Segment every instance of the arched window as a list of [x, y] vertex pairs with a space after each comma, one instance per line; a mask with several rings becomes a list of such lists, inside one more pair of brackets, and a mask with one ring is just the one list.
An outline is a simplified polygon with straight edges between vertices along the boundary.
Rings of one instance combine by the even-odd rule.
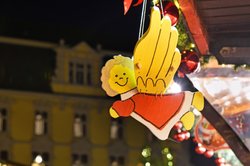
[[111, 121], [110, 132], [110, 138], [113, 139], [122, 139], [123, 137], [123, 123], [122, 119], [118, 118], [120, 119], [113, 119], [112, 117]]
[[84, 85], [91, 85], [92, 83], [92, 76], [91, 78], [92, 72], [92, 65], [88, 62], [78, 63], [80, 62], [69, 62], [69, 73], [68, 71], [69, 77], [69, 83], [73, 84]]
[[88, 164], [88, 155], [84, 154], [73, 154], [72, 157], [72, 166], [87, 166]]
[[87, 134], [87, 118], [85, 114], [75, 114], [74, 121], [74, 136], [77, 137], [85, 137]]
[[35, 135], [43, 135], [47, 133], [47, 112], [37, 111], [35, 114], [35, 124], [34, 131]]
[[0, 159], [4, 161], [8, 161], [9, 159], [9, 154], [7, 150], [0, 150]]
[[125, 161], [123, 156], [110, 156], [110, 166], [124, 166], [125, 165]]
[[1, 108], [0, 111], [0, 132], [5, 132], [7, 129], [7, 110], [5, 108]]

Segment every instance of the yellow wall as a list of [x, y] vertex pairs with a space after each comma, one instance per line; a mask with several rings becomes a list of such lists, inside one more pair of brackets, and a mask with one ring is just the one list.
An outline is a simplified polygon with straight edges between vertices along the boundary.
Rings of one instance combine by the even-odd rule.
[[32, 106], [32, 105], [31, 101], [19, 99], [20, 100], [15, 100], [15, 102], [11, 107], [10, 118], [9, 116], [10, 122], [10, 128], [11, 128], [10, 132], [11, 136], [14, 140], [23, 141], [31, 141], [33, 135], [34, 117], [34, 109]]
[[141, 158], [141, 151], [139, 150], [130, 150], [128, 154], [128, 161], [127, 162], [128, 166], [137, 166], [137, 165], [139, 162]]
[[53, 91], [61, 93], [76, 94], [87, 95], [94, 96], [98, 95], [99, 96], [104, 96], [105, 94], [103, 90], [99, 89], [98, 89], [95, 87], [83, 86], [67, 84], [53, 83], [52, 82], [52, 87]]
[[102, 144], [103, 145], [107, 145], [109, 141], [110, 135], [109, 130], [110, 132], [110, 117], [108, 113], [108, 110], [107, 112], [102, 110], [96, 111], [98, 110], [90, 110], [89, 114], [90, 118], [89, 123], [89, 127], [90, 133], [89, 131], [90, 137], [90, 139], [93, 144], [98, 144], [98, 145]]
[[14, 143], [12, 146], [12, 159], [13, 161], [18, 163], [30, 165], [31, 161], [32, 161], [31, 154], [31, 145], [28, 143]]
[[73, 110], [68, 106], [64, 106], [64, 108], [61, 108], [57, 106], [58, 107], [53, 107], [51, 117], [52, 115], [51, 120], [52, 131], [51, 133], [53, 141], [60, 143], [69, 143], [72, 141], [73, 133], [72, 129], [73, 127]]
[[93, 148], [92, 151], [92, 166], [108, 166], [109, 164], [108, 149], [104, 147], [102, 148]]
[[147, 131], [146, 127], [141, 124], [137, 121], [131, 118], [127, 118], [126, 121], [126, 125], [125, 129], [124, 134], [125, 139], [128, 145], [132, 147], [143, 147], [146, 143], [146, 129]]
[[71, 164], [71, 150], [70, 146], [62, 146], [56, 145], [58, 146], [54, 146], [53, 155], [52, 157], [51, 157], [53, 161], [53, 165], [56, 166], [70, 166]]

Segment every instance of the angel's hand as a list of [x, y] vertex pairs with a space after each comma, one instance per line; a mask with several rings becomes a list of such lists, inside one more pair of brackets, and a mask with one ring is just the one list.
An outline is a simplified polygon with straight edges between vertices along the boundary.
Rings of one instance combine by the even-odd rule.
[[113, 118], [118, 118], [119, 116], [115, 110], [111, 107], [109, 110], [110, 116]]
[[181, 58], [179, 50], [176, 48], [178, 37], [178, 33], [176, 28], [171, 26], [171, 22], [170, 17], [166, 16], [161, 19], [160, 11], [157, 7], [153, 7], [151, 13], [150, 23], [149, 27], [147, 31], [144, 35], [138, 42], [135, 47], [134, 52], [134, 56], [135, 74], [137, 82], [137, 87], [139, 92], [145, 93], [156, 94], [160, 94], [164, 93], [169, 86], [172, 81], [175, 74], [179, 66]]

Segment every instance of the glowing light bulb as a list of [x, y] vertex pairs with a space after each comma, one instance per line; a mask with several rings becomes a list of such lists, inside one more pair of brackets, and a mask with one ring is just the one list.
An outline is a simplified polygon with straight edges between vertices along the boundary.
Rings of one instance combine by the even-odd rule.
[[250, 92], [246, 93], [246, 99], [249, 100], [250, 100]]
[[226, 101], [224, 104], [226, 106], [228, 106], [232, 103], [230, 101]]
[[229, 83], [230, 91], [232, 95], [236, 96], [240, 94], [242, 89], [242, 86], [240, 80], [236, 77], [231, 81]]
[[214, 97], [221, 92], [227, 89], [227, 85], [222, 79], [216, 78], [212, 78], [214, 79], [209, 79], [204, 82], [204, 86], [209, 94], [213, 97]]
[[145, 165], [146, 166], [151, 166], [150, 162], [146, 162]]
[[34, 161], [34, 162], [39, 164], [43, 162], [42, 156], [41, 155], [37, 155]]
[[180, 90], [182, 90], [180, 85], [174, 82], [169, 88], [167, 91], [167, 93], [178, 93], [182, 91]]
[[239, 96], [235, 98], [235, 102], [238, 104], [242, 102], [242, 97]]

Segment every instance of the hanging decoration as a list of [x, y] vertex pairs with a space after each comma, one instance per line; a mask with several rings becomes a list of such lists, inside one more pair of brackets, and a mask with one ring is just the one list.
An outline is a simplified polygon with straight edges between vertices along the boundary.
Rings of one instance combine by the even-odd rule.
[[199, 57], [196, 52], [188, 50], [184, 50], [183, 52], [182, 50], [181, 58], [181, 62], [180, 66], [178, 70], [178, 76], [180, 77], [184, 77], [184, 74], [189, 74], [194, 72], [198, 69], [200, 65], [199, 61]]
[[190, 132], [186, 130], [183, 126], [182, 121], [181, 123], [180, 121], [176, 123], [173, 128], [177, 131], [175, 135], [174, 133], [174, 139], [179, 142], [181, 142], [185, 140], [188, 140], [189, 139], [191, 134], [190, 133]]
[[228, 149], [229, 147], [226, 143], [222, 137], [208, 121], [203, 117], [199, 120], [199, 121], [195, 127], [194, 132], [195, 139], [199, 145], [197, 146], [201, 147], [201, 146], [208, 150], [216, 151], [222, 149]]
[[120, 94], [121, 98], [121, 101], [116, 101], [110, 109], [110, 114], [113, 118], [124, 117], [132, 117], [143, 124], [150, 129], [153, 134], [160, 139], [163, 140], [167, 139], [172, 128], [178, 121], [182, 122], [185, 129], [190, 130], [194, 123], [195, 118], [193, 112], [189, 111], [190, 107], [194, 107], [198, 110], [202, 110], [204, 106], [204, 100], [202, 95], [199, 91], [194, 93], [188, 91], [172, 94], [165, 93], [173, 82], [173, 78], [179, 67], [181, 60], [181, 55], [179, 51], [176, 47], [178, 39], [178, 33], [176, 28], [171, 25], [171, 21], [169, 17], [165, 15], [161, 20], [161, 14], [158, 7], [154, 6], [151, 11], [150, 24], [147, 31], [137, 43], [134, 49], [134, 55], [133, 59], [119, 55], [108, 61], [103, 68], [101, 77], [102, 87], [110, 97]]
[[[164, 16], [168, 15], [171, 21], [171, 25], [174, 26], [176, 25], [179, 19], [179, 11], [175, 4], [173, 2], [165, 0], [163, 2], [159, 0], [153, 0], [153, 4], [160, 8], [161, 8], [161, 4], [162, 6], [162, 15]], [[127, 13], [131, 6], [133, 0], [124, 0], [123, 4], [124, 6], [124, 16]], [[134, 7], [138, 6], [143, 3], [144, 0], [137, 0], [137, 2], [133, 5]]]
[[230, 148], [229, 147], [221, 136], [215, 129], [202, 115], [200, 119], [194, 128], [194, 141], [197, 145], [195, 149], [196, 153], [199, 154], [203, 155], [208, 158], [215, 157], [215, 161], [216, 165], [224, 164], [225, 166], [227, 163], [227, 161], [222, 157], [219, 156], [218, 153], [223, 150], [230, 150]]
[[[179, 10], [173, 2], [169, 1], [163, 1], [162, 4], [163, 9], [162, 14], [163, 16], [167, 16], [166, 15], [170, 18], [171, 22], [171, 25], [174, 26], [176, 25], [179, 19]], [[156, 4], [156, 6], [160, 8], [160, 4], [161, 5], [158, 1]]]
[[[124, 0], [123, 4], [124, 6], [124, 15], [127, 13], [131, 6], [133, 0]], [[141, 4], [143, 1], [144, 0], [139, 0], [132, 6], [137, 6]]]

